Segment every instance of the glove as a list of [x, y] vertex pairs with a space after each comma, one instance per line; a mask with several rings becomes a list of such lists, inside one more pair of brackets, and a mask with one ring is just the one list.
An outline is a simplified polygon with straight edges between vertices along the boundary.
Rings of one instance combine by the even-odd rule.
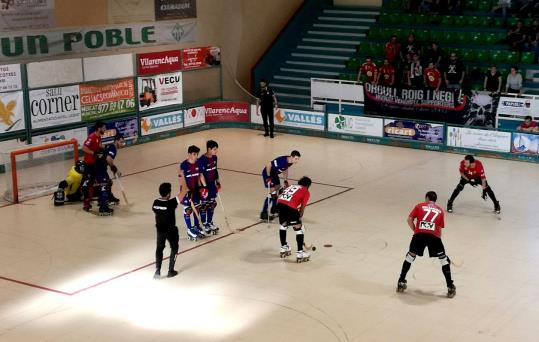
[[220, 184], [219, 180], [217, 180], [215, 181], [217, 192], [220, 192], [221, 188], [221, 184]]
[[486, 189], [483, 189], [481, 198], [486, 201], [487, 199], [487, 193]]
[[202, 187], [199, 191], [202, 198], [203, 199], [207, 199], [208, 195], [208, 189], [206, 187]]
[[111, 165], [110, 167], [112, 172], [115, 174], [119, 173], [118, 172], [118, 168], [114, 165]]
[[288, 180], [284, 180], [284, 188], [285, 188], [289, 187], [289, 183]]
[[475, 181], [475, 179], [470, 179], [469, 181], [471, 186], [474, 187], [476, 187], [478, 185]]

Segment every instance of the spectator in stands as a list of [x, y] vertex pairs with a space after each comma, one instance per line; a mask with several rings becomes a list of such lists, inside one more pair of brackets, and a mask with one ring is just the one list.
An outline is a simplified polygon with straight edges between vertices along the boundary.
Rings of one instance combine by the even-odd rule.
[[458, 58], [455, 52], [452, 52], [446, 67], [445, 66], [444, 75], [446, 86], [449, 89], [462, 89], [462, 84], [464, 80], [465, 74], [465, 68], [462, 62]]
[[501, 15], [504, 21], [505, 21], [507, 17], [510, 13], [511, 5], [511, 0], [498, 0], [497, 5], [493, 6], [492, 10], [493, 16]]
[[461, 0], [449, 0], [448, 2], [449, 6], [448, 9], [450, 14], [453, 15], [458, 15], [462, 14], [462, 4]]
[[440, 68], [441, 63], [443, 58], [443, 51], [439, 46], [438, 42], [432, 42], [431, 45], [425, 54], [425, 62], [429, 63], [431, 61], [433, 62], [436, 68]]
[[[377, 77], [377, 68], [376, 64], [372, 61], [372, 57], [371, 56], [367, 56], [364, 63], [363, 63], [359, 69], [358, 76], [358, 82], [362, 82], [363, 81], [368, 83], [372, 83], [376, 81]], [[362, 78], [363, 75], [364, 81]]]
[[490, 70], [485, 74], [484, 83], [484, 90], [493, 93], [500, 93], [501, 89], [502, 81], [502, 77], [500, 73], [498, 71], [496, 65], [492, 65]]
[[441, 83], [441, 79], [442, 79], [440, 71], [437, 68], [435, 64], [431, 61], [430, 61], [427, 68], [424, 69], [424, 83], [426, 88], [428, 89], [435, 90], [439, 90]]
[[392, 35], [390, 39], [385, 45], [385, 57], [389, 62], [395, 66], [399, 55], [400, 53], [401, 46], [396, 35]]
[[423, 68], [418, 54], [414, 52], [410, 65], [408, 73], [408, 77], [407, 84], [412, 88], [417, 89], [421, 89], [424, 83], [423, 78]]
[[527, 40], [527, 33], [522, 20], [518, 20], [515, 27], [511, 28], [508, 32], [506, 38], [507, 43], [514, 49], [518, 51], [524, 51], [528, 49]]
[[414, 34], [412, 33], [411, 32], [408, 36], [406, 43], [405, 43], [403, 48], [401, 51], [401, 58], [404, 64], [405, 63], [410, 63], [412, 62], [412, 58], [414, 53], [420, 55], [420, 51], [421, 47], [419, 43], [417, 42]]
[[435, 0], [422, 0], [419, 7], [419, 13], [424, 14], [432, 14], [434, 11], [434, 4]]
[[507, 76], [506, 87], [506, 92], [509, 93], [521, 94], [522, 92], [522, 86], [523, 80], [522, 75], [518, 72], [518, 68], [516, 66], [512, 66], [514, 67], [511, 67], [509, 75]]
[[518, 17], [522, 18], [525, 17], [533, 17], [537, 16], [539, 2], [536, 0], [523, 0], [518, 4], [518, 8], [516, 10]]
[[530, 116], [526, 116], [524, 120], [517, 128], [518, 131], [531, 132], [538, 132], [539, 130], [539, 128], [537, 122], [533, 121], [533, 118]]
[[395, 82], [395, 70], [394, 66], [388, 61], [387, 57], [384, 61], [383, 65], [380, 67], [378, 72], [377, 77], [376, 83], [379, 84], [386, 86], [393, 86]]

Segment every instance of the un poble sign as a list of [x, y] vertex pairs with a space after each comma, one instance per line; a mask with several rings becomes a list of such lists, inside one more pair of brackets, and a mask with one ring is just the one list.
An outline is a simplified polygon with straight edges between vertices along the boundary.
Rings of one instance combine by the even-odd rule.
[[153, 74], [168, 73], [180, 70], [182, 66], [181, 63], [181, 50], [169, 50], [171, 51], [166, 51], [151, 53], [145, 53], [137, 55], [137, 71], [138, 75], [146, 75]]

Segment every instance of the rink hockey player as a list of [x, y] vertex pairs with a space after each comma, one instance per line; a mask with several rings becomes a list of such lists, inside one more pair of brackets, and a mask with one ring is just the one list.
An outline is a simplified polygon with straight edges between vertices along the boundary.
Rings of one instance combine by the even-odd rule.
[[[201, 205], [201, 200], [206, 200], [208, 196], [208, 192], [205, 181], [197, 162], [200, 149], [196, 146], [192, 145], [188, 147], [188, 158], [180, 164], [179, 173], [180, 185], [183, 192], [184, 186], [187, 190], [186, 195], [182, 198], [181, 202], [183, 206], [184, 219], [186, 224], [188, 239], [195, 241], [199, 238], [204, 238], [206, 235], [200, 227], [200, 223], [198, 217]], [[193, 224], [191, 220], [191, 215], [193, 215]]]
[[290, 226], [296, 234], [297, 250], [296, 261], [301, 262], [308, 261], [310, 257], [309, 253], [303, 250], [304, 244], [304, 226], [301, 220], [310, 196], [309, 189], [312, 182], [310, 178], [304, 176], [299, 180], [297, 185], [293, 185], [286, 187], [278, 198], [278, 207], [280, 228], [279, 233], [281, 245], [280, 254], [281, 258], [291, 255], [291, 250], [286, 240], [287, 230]]
[[218, 233], [219, 229], [213, 222], [214, 211], [217, 205], [217, 192], [220, 191], [221, 186], [219, 178], [217, 162], [218, 162], [217, 151], [218, 153], [218, 142], [209, 139], [206, 144], [207, 152], [198, 159], [198, 164], [201, 172], [207, 185], [208, 197], [202, 200], [201, 211], [201, 216], [204, 232], [207, 234], [213, 233], [214, 235]]
[[82, 160], [78, 160], [75, 164], [69, 171], [65, 179], [60, 182], [57, 190], [54, 194], [54, 205], [57, 206], [62, 205], [66, 202], [78, 202], [82, 200], [82, 191], [81, 187], [84, 170], [84, 163]]
[[403, 263], [401, 272], [397, 286], [397, 292], [404, 292], [407, 287], [406, 276], [416, 256], [422, 256], [426, 246], [429, 252], [429, 258], [437, 257], [442, 265], [442, 271], [445, 278], [448, 290], [447, 295], [450, 299], [456, 295], [456, 288], [451, 277], [450, 260], [445, 253], [445, 249], [441, 239], [441, 231], [444, 227], [444, 211], [435, 203], [437, 199], [437, 193], [430, 191], [425, 194], [425, 201], [416, 205], [410, 213], [407, 222], [414, 234], [412, 238], [408, 252]]
[[454, 190], [447, 204], [447, 211], [452, 214], [453, 210], [453, 203], [456, 198], [463, 189], [466, 184], [470, 184], [472, 187], [476, 187], [477, 185], [481, 185], [483, 190], [481, 197], [486, 201], [488, 195], [494, 204], [494, 211], [497, 215], [501, 212], [501, 208], [492, 189], [487, 182], [484, 170], [482, 163], [471, 155], [466, 155], [464, 159], [460, 163], [459, 169], [461, 177], [460, 182]]
[[[284, 187], [288, 187], [288, 169], [299, 161], [301, 155], [299, 151], [293, 150], [289, 156], [280, 156], [269, 162], [262, 171], [262, 178], [268, 194], [265, 198], [262, 211], [260, 215], [260, 219], [265, 220], [272, 219], [277, 212], [277, 202], [278, 192], [281, 186], [279, 176], [282, 173], [284, 177]], [[271, 205], [270, 213], [272, 216], [268, 218], [268, 207]]]
[[95, 125], [95, 132], [91, 133], [85, 141], [83, 145], [85, 172], [83, 179], [83, 186], [82, 188], [84, 197], [83, 210], [88, 212], [91, 211], [91, 202], [96, 181], [96, 165], [98, 158], [102, 156], [103, 151], [102, 138], [106, 130], [106, 126], [103, 122], [99, 121]]

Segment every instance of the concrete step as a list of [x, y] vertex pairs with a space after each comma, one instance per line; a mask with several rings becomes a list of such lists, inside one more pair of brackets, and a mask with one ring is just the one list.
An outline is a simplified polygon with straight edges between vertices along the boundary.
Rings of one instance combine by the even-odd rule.
[[296, 94], [287, 93], [279, 92], [275, 92], [275, 95], [279, 98], [292, 98], [303, 99], [307, 99], [310, 101], [311, 98], [310, 95]]
[[355, 48], [335, 47], [331, 46], [313, 45], [300, 44], [297, 47], [298, 50], [312, 50], [317, 51], [334, 52], [351, 53], [355, 53], [356, 49]]
[[304, 101], [298, 102], [294, 102], [286, 101], [288, 102], [279, 101], [279, 106], [282, 108], [299, 109], [308, 110], [312, 110], [310, 104], [310, 99], [308, 102]]
[[306, 34], [320, 36], [325, 36], [338, 37], [340, 38], [345, 37], [366, 38], [366, 33], [346, 32], [330, 31], [312, 30], [308, 30]]
[[334, 14], [343, 15], [351, 15], [372, 16], [376, 16], [380, 14], [380, 11], [356, 10], [358, 9], [347, 9], [342, 8], [338, 9], [324, 9], [323, 12], [325, 14], [329, 14], [336, 15]]
[[279, 83], [273, 82], [272, 85], [273, 88], [279, 89], [286, 88], [300, 90], [306, 90], [310, 91], [311, 87], [309, 86], [302, 86], [286, 83]]
[[347, 17], [343, 17], [327, 16], [323, 15], [316, 18], [320, 21], [332, 21], [345, 22], [366, 23], [375, 23], [377, 19], [371, 18], [361, 18]]
[[350, 59], [350, 56], [349, 56], [327, 55], [323, 54], [301, 53], [293, 52], [290, 54], [295, 57], [302, 57], [320, 59], [336, 60], [341, 61], [346, 61]]
[[283, 72], [285, 72], [296, 73], [313, 75], [313, 77], [327, 78], [338, 77], [340, 73], [339, 71], [326, 71], [314, 69], [292, 68], [282, 67], [279, 69]]
[[292, 60], [288, 60], [284, 63], [291, 65], [303, 66], [312, 67], [322, 67], [340, 69], [344, 69], [345, 66], [344, 63], [337, 63], [339, 64], [332, 63], [312, 62], [304, 61]]
[[276, 80], [283, 81], [292, 81], [297, 82], [306, 83], [310, 84], [311, 80], [310, 81], [310, 77], [299, 77], [283, 75], [275, 75], [274, 78]]
[[345, 29], [364, 30], [368, 30], [371, 26], [354, 25], [331, 24], [326, 24], [317, 23], [313, 24], [313, 27], [318, 28], [328, 28]]
[[304, 42], [325, 43], [330, 43], [334, 44], [347, 45], [350, 47], [355, 47], [360, 43], [356, 40], [335, 39], [325, 38], [313, 38], [305, 37], [301, 39]]

